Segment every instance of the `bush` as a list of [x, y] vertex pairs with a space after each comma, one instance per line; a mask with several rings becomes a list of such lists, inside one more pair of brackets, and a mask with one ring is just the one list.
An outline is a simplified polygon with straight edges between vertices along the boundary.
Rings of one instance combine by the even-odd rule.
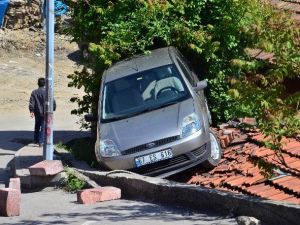
[[64, 184], [65, 182], [65, 190], [72, 193], [76, 193], [76, 192], [81, 190], [86, 186], [86, 182], [77, 178], [75, 174], [67, 169], [66, 168], [67, 175], [67, 179], [66, 177]]
[[[299, 93], [292, 96], [287, 96], [282, 83], [286, 77], [294, 77], [300, 74], [299, 39], [299, 30], [287, 14], [275, 11], [261, 0], [118, 0], [111, 1], [95, 0], [79, 0], [75, 2], [68, 0], [73, 16], [73, 26], [69, 31], [77, 42], [89, 43], [89, 50], [93, 56], [86, 62], [86, 66], [93, 69], [90, 73], [86, 68], [69, 76], [72, 80], [69, 85], [80, 88], [84, 88], [86, 95], [82, 98], [73, 98], [72, 101], [77, 102], [79, 107], [73, 113], [82, 114], [90, 111], [97, 114], [99, 88], [103, 71], [115, 62], [139, 53], [144, 53], [156, 48], [172, 45], [178, 48], [191, 63], [200, 78], [208, 80], [209, 84], [208, 95], [209, 105], [211, 109], [214, 123], [216, 123], [236, 117], [250, 116], [258, 118], [263, 129], [265, 121], [270, 121], [268, 114], [286, 111], [287, 108], [291, 113], [284, 113], [285, 116], [291, 116], [296, 120], [295, 113], [299, 104]], [[251, 58], [245, 53], [245, 48], [259, 48], [265, 51], [274, 53], [276, 60], [272, 65]]]

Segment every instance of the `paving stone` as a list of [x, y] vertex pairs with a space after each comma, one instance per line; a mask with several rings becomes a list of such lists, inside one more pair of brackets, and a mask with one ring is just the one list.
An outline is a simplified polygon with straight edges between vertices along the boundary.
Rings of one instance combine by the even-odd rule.
[[59, 160], [45, 160], [43, 161], [38, 163], [30, 167], [29, 166], [30, 175], [40, 176], [44, 176], [55, 175], [63, 171], [64, 170], [62, 162]]
[[94, 204], [97, 202], [107, 201], [111, 200], [120, 199], [121, 197], [121, 191], [119, 188], [107, 186], [108, 187], [103, 187], [88, 189], [83, 190], [78, 192], [77, 195], [77, 201], [82, 204]]
[[20, 214], [20, 199], [21, 195], [19, 190], [14, 189], [10, 188], [3, 188], [5, 189], [0, 189], [0, 215], [10, 217], [15, 216], [19, 216]]

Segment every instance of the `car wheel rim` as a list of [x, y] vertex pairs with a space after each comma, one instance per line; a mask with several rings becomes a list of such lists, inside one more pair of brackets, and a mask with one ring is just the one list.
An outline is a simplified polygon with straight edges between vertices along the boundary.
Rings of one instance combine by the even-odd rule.
[[219, 145], [215, 136], [211, 133], [210, 133], [211, 149], [211, 157], [213, 160], [217, 160], [220, 156], [220, 152]]

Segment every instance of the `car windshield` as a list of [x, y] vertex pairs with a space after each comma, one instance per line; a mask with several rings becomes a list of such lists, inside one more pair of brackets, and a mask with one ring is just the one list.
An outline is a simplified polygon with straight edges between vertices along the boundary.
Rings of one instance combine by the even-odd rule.
[[103, 122], [117, 120], [126, 118], [143, 113], [144, 112], [150, 111], [180, 102], [190, 97], [190, 95], [185, 84], [175, 65], [167, 65], [165, 66], [159, 67], [137, 73], [106, 83], [104, 87], [102, 102], [102, 116], [101, 118]]

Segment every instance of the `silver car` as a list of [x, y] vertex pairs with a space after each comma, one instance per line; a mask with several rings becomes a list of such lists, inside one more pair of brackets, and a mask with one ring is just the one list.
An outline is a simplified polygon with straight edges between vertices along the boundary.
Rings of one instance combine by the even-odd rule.
[[95, 151], [99, 164], [107, 169], [118, 170], [127, 170], [146, 175], [165, 177], [192, 167], [201, 163], [208, 167], [214, 167], [219, 163], [222, 152], [218, 141], [214, 133], [210, 131], [210, 115], [203, 90], [207, 85], [206, 81], [200, 81], [191, 70], [178, 50], [173, 47], [156, 49], [147, 55], [140, 55], [118, 62], [104, 72], [100, 91], [98, 129]]

